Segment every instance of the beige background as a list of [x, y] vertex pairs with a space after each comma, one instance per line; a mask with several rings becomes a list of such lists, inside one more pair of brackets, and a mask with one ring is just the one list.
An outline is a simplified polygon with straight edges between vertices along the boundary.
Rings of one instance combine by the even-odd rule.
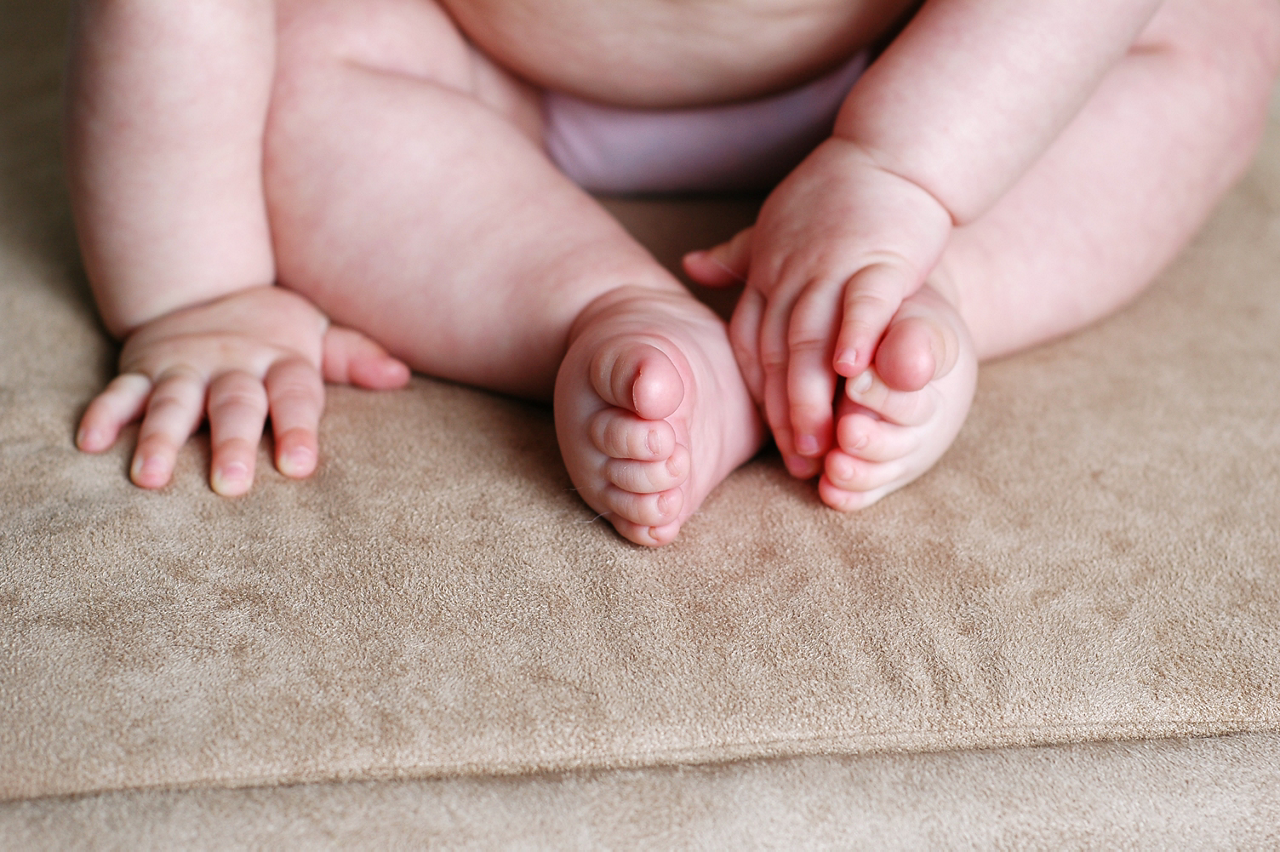
[[[579, 819], [605, 832], [611, 808], [670, 797], [704, 814], [703, 830], [818, 808], [808, 825], [853, 830], [819, 814], [852, 807], [864, 821], [892, 812], [888, 789], [935, 801], [944, 826], [1029, 801], [1041, 776], [1076, 789], [1082, 827], [1132, 824], [1143, 806], [1172, 816], [1194, 778], [1219, 779], [1194, 801], [1257, 826], [1276, 825], [1276, 730], [1280, 717], [1280, 411], [1280, 127], [1274, 127], [1259, 162], [1175, 265], [1131, 308], [1080, 335], [985, 367], [971, 421], [935, 472], [858, 516], [830, 513], [767, 452], [718, 489], [674, 546], [655, 553], [625, 544], [577, 500], [561, 467], [547, 410], [424, 378], [398, 394], [331, 390], [320, 474], [302, 485], [266, 472], [250, 497], [228, 502], [207, 490], [203, 439], [184, 451], [174, 485], [155, 495], [127, 484], [128, 442], [102, 457], [79, 455], [70, 442], [79, 411], [110, 374], [115, 350], [98, 326], [74, 249], [56, 142], [63, 4], [2, 0], [0, 27], [0, 801], [0, 835], [33, 839], [180, 836], [186, 825], [223, 824], [257, 837], [291, 818], [335, 838], [361, 824], [394, 830], [384, 812], [408, 813], [405, 830], [428, 831], [433, 812], [506, 814], [505, 828], [557, 845], [534, 817], [550, 807], [557, 831]], [[734, 230], [751, 212], [744, 202], [615, 203], [614, 209], [665, 258]], [[1160, 743], [1159, 739], [1251, 733], [1217, 740]], [[366, 817], [334, 817], [335, 801]], [[1037, 825], [1073, 825], [1060, 811]], [[1131, 800], [1109, 824], [1107, 806]]]

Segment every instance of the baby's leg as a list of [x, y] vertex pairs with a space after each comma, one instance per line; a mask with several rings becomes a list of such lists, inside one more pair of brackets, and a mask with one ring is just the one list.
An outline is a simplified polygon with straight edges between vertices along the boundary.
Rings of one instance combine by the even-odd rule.
[[1128, 55], [1109, 74], [1084, 109], [1032, 170], [985, 217], [955, 233], [942, 265], [959, 289], [962, 312], [983, 358], [1012, 352], [1078, 329], [1131, 301], [1180, 250], [1251, 161], [1265, 123], [1272, 85], [1280, 65], [1280, 4], [1265, 0], [1168, 0]]
[[[955, 232], [934, 279], [955, 287], [959, 310], [972, 334], [977, 356], [985, 358], [1009, 353], [1081, 328], [1133, 299], [1179, 250], [1250, 161], [1264, 123], [1271, 89], [1280, 63], [1280, 7], [1270, 0], [1169, 0], [1128, 56], [1110, 73], [1085, 108], [1034, 168], [980, 220]], [[872, 429], [863, 415], [843, 401], [838, 404], [838, 449], [827, 459], [822, 498], [837, 508], [857, 508], [890, 490], [868, 473], [858, 446]], [[926, 334], [908, 346], [887, 337], [876, 357], [877, 373], [898, 389], [917, 383], [931, 361]], [[935, 425], [944, 434], [952, 431], [945, 418]]]
[[557, 432], [569, 472], [584, 499], [633, 541], [665, 544], [716, 483], [756, 451], [762, 437], [753, 406], [736, 368], [723, 323], [700, 305], [590, 198], [555, 170], [541, 150], [538, 97], [469, 47], [440, 8], [420, 0], [293, 0], [282, 4], [279, 73], [267, 138], [267, 191], [281, 281], [311, 298], [336, 321], [363, 331], [421, 372], [530, 398], [549, 399], [556, 384]]

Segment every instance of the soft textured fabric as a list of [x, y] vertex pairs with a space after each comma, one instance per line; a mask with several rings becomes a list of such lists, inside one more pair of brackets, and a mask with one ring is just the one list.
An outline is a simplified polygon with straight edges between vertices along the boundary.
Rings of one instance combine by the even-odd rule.
[[[220, 499], [206, 486], [207, 440], [184, 449], [173, 485], [154, 494], [127, 483], [128, 440], [100, 457], [78, 453], [71, 442], [78, 414], [111, 374], [116, 349], [97, 323], [74, 245], [56, 140], [64, 4], [5, 0], [0, 19], [0, 792], [6, 820], [25, 820], [21, 799], [143, 789], [241, 788], [310, 782], [504, 776], [591, 769], [608, 797], [621, 772], [681, 764], [772, 758], [882, 759], [887, 772], [911, 771], [910, 753], [1089, 742], [1123, 765], [1126, 740], [1258, 732], [1229, 742], [1274, 752], [1280, 716], [1280, 466], [1280, 135], [1274, 125], [1259, 162], [1182, 256], [1133, 307], [1076, 336], [983, 368], [973, 414], [952, 451], [923, 479], [859, 515], [831, 513], [768, 452], [716, 490], [673, 546], [655, 552], [626, 544], [577, 499], [561, 466], [547, 410], [421, 377], [402, 393], [331, 390], [317, 477], [299, 484], [272, 473], [264, 446], [256, 489], [242, 500]], [[734, 232], [753, 212], [745, 201], [617, 202], [612, 208], [665, 259]], [[1249, 791], [1215, 745], [1192, 745], [1218, 783]], [[154, 798], [123, 798], [120, 819], [155, 819]], [[842, 767], [844, 763], [741, 763], [762, 780], [780, 766]], [[1015, 763], [1043, 753], [1007, 749]]]
[[130, 791], [0, 804], [0, 848], [19, 850], [118, 849], [124, 852], [215, 849], [496, 849], [596, 850], [619, 849], [1046, 850], [1259, 850], [1280, 848], [1280, 736], [1242, 735], [1206, 740], [1110, 743], [928, 754], [780, 759], [707, 766], [390, 782], [355, 782], [232, 790]]

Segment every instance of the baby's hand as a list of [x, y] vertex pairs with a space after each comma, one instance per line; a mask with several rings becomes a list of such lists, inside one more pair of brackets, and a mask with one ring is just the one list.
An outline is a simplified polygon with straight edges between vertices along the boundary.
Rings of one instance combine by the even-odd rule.
[[306, 299], [284, 288], [272, 286], [241, 291], [218, 300], [162, 316], [136, 329], [127, 339], [120, 358], [120, 374], [88, 405], [77, 434], [77, 445], [86, 452], [102, 452], [113, 445], [123, 425], [142, 417], [130, 475], [143, 488], [161, 488], [170, 481], [179, 449], [207, 417], [210, 425], [212, 456], [210, 483], [215, 491], [228, 497], [245, 493], [252, 485], [257, 449], [268, 414], [272, 420], [276, 467], [288, 477], [307, 477], [316, 469], [318, 424], [324, 403], [323, 378], [375, 388], [396, 388], [408, 382], [409, 369], [363, 335], [347, 329], [331, 328], [325, 316]]
[[685, 257], [685, 269], [695, 281], [714, 286], [745, 280], [746, 288], [730, 322], [730, 336], [748, 384], [761, 404], [787, 466], [794, 475], [807, 478], [819, 472], [822, 458], [833, 446], [833, 408], [839, 377], [856, 378], [871, 366], [880, 337], [904, 299], [916, 291], [942, 255], [952, 226], [951, 216], [929, 193], [907, 180], [879, 168], [870, 155], [849, 141], [833, 138], [820, 145], [766, 200], [756, 225], [721, 246]]

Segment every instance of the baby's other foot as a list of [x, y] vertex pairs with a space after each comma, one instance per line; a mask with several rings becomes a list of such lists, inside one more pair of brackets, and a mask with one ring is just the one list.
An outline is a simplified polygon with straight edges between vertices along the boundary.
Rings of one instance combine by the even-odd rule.
[[847, 382], [845, 395], [836, 403], [836, 447], [825, 458], [824, 473], [819, 483], [819, 495], [829, 506], [845, 512], [863, 508], [914, 480], [933, 466], [953, 442], [967, 415], [976, 385], [977, 355], [967, 330], [955, 308], [928, 284], [905, 301], [892, 320], [876, 352], [875, 366]]
[[603, 296], [585, 310], [573, 329], [570, 346], [557, 377], [555, 399], [557, 435], [566, 467], [582, 499], [632, 542], [652, 546], [668, 544], [713, 488], [757, 451], [763, 439], [762, 426], [731, 349], [723, 321], [686, 293], [626, 288]]

